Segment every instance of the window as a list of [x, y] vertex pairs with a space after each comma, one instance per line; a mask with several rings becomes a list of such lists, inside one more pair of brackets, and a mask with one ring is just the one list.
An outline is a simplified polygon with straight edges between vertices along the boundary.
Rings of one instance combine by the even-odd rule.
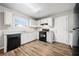
[[27, 26], [28, 24], [28, 19], [20, 18], [21, 17], [16, 17], [15, 20], [15, 24], [16, 26], [20, 25], [23, 26]]

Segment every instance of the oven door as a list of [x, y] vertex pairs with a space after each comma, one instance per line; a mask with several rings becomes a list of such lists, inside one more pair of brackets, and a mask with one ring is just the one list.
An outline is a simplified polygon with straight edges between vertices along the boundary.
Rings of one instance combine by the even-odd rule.
[[47, 38], [46, 33], [47, 32], [39, 32], [39, 40], [42, 41], [46, 42], [46, 36]]

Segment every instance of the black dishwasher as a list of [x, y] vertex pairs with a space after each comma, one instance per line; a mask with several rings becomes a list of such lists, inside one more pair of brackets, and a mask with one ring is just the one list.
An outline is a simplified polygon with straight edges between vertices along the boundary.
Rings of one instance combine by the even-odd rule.
[[20, 46], [21, 44], [20, 45], [21, 41], [21, 34], [9, 34], [11, 35], [7, 35], [7, 52], [12, 50]]

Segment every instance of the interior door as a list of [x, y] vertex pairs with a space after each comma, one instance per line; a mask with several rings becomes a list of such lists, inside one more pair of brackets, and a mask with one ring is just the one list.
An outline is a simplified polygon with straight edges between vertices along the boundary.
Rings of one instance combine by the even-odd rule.
[[60, 17], [56, 17], [55, 20], [55, 37], [57, 38], [55, 38], [57, 42], [59, 42], [63, 43], [68, 44], [68, 16], [62, 16]]

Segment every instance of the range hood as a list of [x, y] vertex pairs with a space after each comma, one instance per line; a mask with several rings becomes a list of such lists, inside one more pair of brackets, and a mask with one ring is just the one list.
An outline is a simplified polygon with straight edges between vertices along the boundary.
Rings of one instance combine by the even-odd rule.
[[40, 25], [44, 26], [42, 25], [48, 25], [48, 23], [44, 23]]

